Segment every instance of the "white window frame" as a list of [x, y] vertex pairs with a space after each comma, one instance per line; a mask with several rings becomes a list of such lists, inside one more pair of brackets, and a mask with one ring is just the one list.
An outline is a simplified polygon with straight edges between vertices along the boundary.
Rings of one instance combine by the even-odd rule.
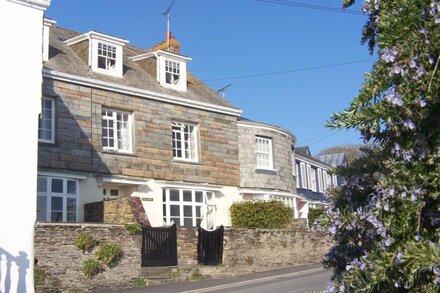
[[311, 165], [309, 164], [307, 164], [307, 180], [308, 178], [307, 183], [309, 191], [310, 190], [312, 189], [312, 185], [311, 170]]
[[332, 175], [333, 187], [336, 188], [338, 186], [337, 177], [338, 176], [334, 174]]
[[299, 162], [295, 162], [295, 168], [297, 176], [296, 177], [296, 187], [299, 188], [300, 188], [300, 181], [302, 177], [300, 171], [300, 164]]
[[[186, 69], [187, 65], [186, 63], [192, 59], [181, 55], [176, 54], [160, 50], [155, 52], [157, 60], [157, 80], [161, 86], [171, 89], [181, 91], [187, 91], [187, 76]], [[166, 66], [168, 62], [173, 62], [178, 65], [179, 69], [179, 81], [176, 83], [167, 83], [167, 77], [166, 79], [167, 71], [167, 66]]]
[[[97, 37], [93, 36], [90, 41], [89, 60], [89, 64], [94, 72], [95, 72], [121, 78], [123, 75], [123, 48], [124, 42], [114, 42]], [[113, 53], [115, 57], [109, 58], [115, 61], [114, 66], [109, 67], [105, 68], [100, 68], [98, 64], [99, 64], [99, 48], [100, 44], [103, 45], [108, 46], [115, 49]], [[104, 58], [109, 59], [108, 56], [104, 56]]]
[[181, 62], [169, 59], [165, 59], [165, 83], [169, 85], [176, 86], [178, 86], [181, 81], [182, 83], [182, 77], [180, 71], [180, 66]]
[[[191, 227], [195, 227], [201, 224], [201, 222], [207, 218], [206, 212], [207, 208], [207, 193], [212, 191], [206, 191], [194, 189], [178, 188], [163, 188], [162, 213], [162, 219], [167, 226], [172, 224], [172, 218], [179, 218], [178, 226], [184, 226], [185, 218], [189, 220], [189, 216], [184, 216], [184, 206], [191, 206]], [[170, 194], [171, 190], [178, 192], [179, 196], [179, 201], [170, 201]], [[179, 206], [179, 215], [171, 217], [171, 205], [175, 206], [175, 205]], [[184, 201], [184, 192], [191, 192], [191, 201]], [[196, 199], [196, 192], [202, 193], [202, 201], [197, 203]], [[200, 215], [201, 216], [197, 217], [197, 206], [200, 210]], [[216, 197], [213, 193], [211, 197]], [[164, 208], [165, 210], [165, 214], [163, 214]], [[205, 209], [205, 215], [203, 212]]]
[[301, 176], [301, 188], [307, 189], [307, 179], [306, 164], [304, 162], [300, 162]]
[[317, 175], [317, 169], [315, 167], [311, 167], [310, 171], [311, 177], [310, 175], [311, 185], [311, 189], [313, 192], [317, 192], [317, 182], [318, 184]]
[[274, 170], [273, 163], [273, 152], [272, 139], [270, 138], [259, 136], [255, 136], [255, 143], [256, 165], [256, 169], [270, 170]]
[[318, 190], [320, 193], [324, 192], [323, 179], [323, 174], [322, 169], [318, 168]]
[[[41, 112], [39, 117], [38, 136], [38, 141], [40, 142], [51, 143], [55, 143], [55, 116], [56, 108], [55, 110], [56, 105], [55, 100], [54, 98], [44, 97], [42, 97], [41, 102]], [[51, 105], [51, 114], [50, 119], [51, 125], [50, 130], [49, 128], [51, 135], [51, 139], [49, 139], [41, 138], [40, 133], [40, 131], [43, 132], [48, 130], [44, 126], [44, 120], [49, 120], [44, 117], [46, 113], [47, 109], [45, 107], [45, 103], [46, 101], [50, 101]]]
[[[194, 124], [177, 122], [172, 122], [172, 137], [173, 159], [177, 161], [198, 162], [198, 125]], [[184, 139], [186, 134], [188, 135], [188, 139]], [[180, 148], [177, 147], [180, 141]], [[180, 155], [178, 154], [180, 150]]]
[[[133, 114], [128, 112], [111, 109], [103, 108], [101, 114], [101, 141], [103, 150], [118, 152], [123, 153], [132, 153], [133, 147]], [[121, 136], [122, 130], [118, 129], [118, 115], [127, 116], [127, 122], [128, 128], [126, 132], [128, 136], [126, 139], [126, 144], [128, 144], [128, 148], [124, 149], [120, 147], [119, 140], [122, 140]], [[113, 130], [113, 137], [108, 136], [105, 132], [104, 128]], [[103, 120], [107, 120], [107, 127], [104, 127]], [[111, 138], [113, 141], [113, 146], [109, 146]], [[109, 127], [110, 120], [113, 123], [112, 127]], [[107, 146], [104, 146], [104, 140], [107, 140]], [[108, 115], [110, 111], [111, 115]]]
[[[67, 222], [67, 213], [68, 215], [67, 206], [67, 199], [75, 199], [75, 220], [71, 222], [79, 222], [79, 180], [65, 177], [58, 177], [39, 175], [38, 178], [46, 178], [46, 191], [39, 192], [37, 188], [37, 197], [44, 197], [46, 201], [46, 212], [44, 222], [52, 222], [51, 215], [52, 211], [51, 200], [53, 198], [62, 198], [62, 210], [59, 211], [62, 212], [62, 222]], [[63, 180], [63, 188], [62, 193], [52, 192], [52, 179], [57, 180]], [[68, 181], [75, 183], [75, 194], [68, 193]]]
[[[113, 71], [115, 71], [116, 67], [117, 55], [116, 50], [117, 52], [117, 46], [116, 46], [100, 41], [97, 42], [98, 47], [97, 56], [97, 66], [98, 70]], [[100, 66], [100, 59], [104, 59], [104, 68]]]

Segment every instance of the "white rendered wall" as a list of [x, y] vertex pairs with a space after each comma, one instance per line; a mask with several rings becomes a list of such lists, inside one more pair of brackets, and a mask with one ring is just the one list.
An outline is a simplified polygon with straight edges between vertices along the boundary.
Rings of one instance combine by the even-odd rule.
[[41, 107], [43, 14], [51, 0], [40, 0], [16, 1], [0, 0], [0, 24], [2, 35], [0, 42], [0, 61], [1, 67], [0, 76], [2, 92], [2, 115], [0, 115], [0, 122], [2, 133], [2, 142], [0, 146], [0, 184], [1, 188], [0, 203], [0, 292], [34, 292], [33, 277], [33, 265], [34, 259], [33, 246], [36, 215], [37, 148], [38, 144], [38, 115]]

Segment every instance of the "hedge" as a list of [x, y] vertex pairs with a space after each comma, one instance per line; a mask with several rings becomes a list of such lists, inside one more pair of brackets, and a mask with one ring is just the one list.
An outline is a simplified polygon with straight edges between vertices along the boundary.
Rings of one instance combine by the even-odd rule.
[[292, 217], [292, 210], [282, 202], [278, 201], [245, 201], [243, 202], [233, 203], [230, 208], [231, 223], [233, 227], [252, 228], [286, 228]]
[[317, 219], [319, 219], [321, 215], [325, 213], [325, 209], [321, 208], [316, 208], [318, 209], [309, 209], [308, 214], [308, 218], [309, 226], [312, 227]]

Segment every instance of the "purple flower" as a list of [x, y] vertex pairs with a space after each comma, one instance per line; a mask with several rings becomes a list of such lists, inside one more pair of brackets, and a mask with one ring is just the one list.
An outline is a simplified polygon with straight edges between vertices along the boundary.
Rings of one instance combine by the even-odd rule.
[[401, 96], [393, 90], [393, 91], [384, 97], [384, 99], [388, 102], [393, 105], [401, 106], [403, 105], [403, 101]]
[[399, 154], [401, 149], [400, 145], [396, 143], [395, 144], [392, 150], [393, 155], [394, 154]]
[[335, 291], [335, 283], [332, 281], [331, 280], [328, 284], [327, 288], [327, 292], [330, 293], [334, 293]]
[[389, 237], [385, 240], [384, 245], [387, 247], [391, 246], [394, 242], [394, 239]]
[[390, 75], [394, 75], [392, 74], [396, 75], [401, 74], [403, 75], [404, 71], [403, 67], [401, 67], [396, 64], [395, 63], [391, 69]]
[[381, 59], [383, 60], [387, 63], [391, 63], [395, 62], [398, 51], [393, 49], [386, 49], [382, 52]]
[[421, 107], [423, 108], [424, 107], [428, 104], [427, 103], [422, 96], [419, 96], [418, 103], [420, 106]]
[[404, 128], [412, 130], [415, 128], [415, 124], [413, 123], [411, 119], [407, 118], [409, 119], [406, 119], [403, 123]]
[[434, 280], [434, 284], [436, 285], [440, 285], [440, 276], [437, 276]]
[[393, 280], [394, 286], [397, 288], [401, 287], [400, 286], [400, 285], [399, 281], [395, 280]]
[[403, 253], [400, 251], [396, 254], [395, 261], [397, 264], [401, 264], [405, 262], [405, 260], [403, 258]]
[[435, 275], [439, 276], [440, 274], [440, 267], [439, 265], [435, 265], [434, 267], [433, 265], [432, 271]]
[[389, 211], [390, 207], [389, 206], [389, 201], [386, 201], [384, 205], [384, 209], [385, 211]]
[[409, 64], [410, 69], [411, 68], [415, 68], [418, 67], [417, 64], [414, 59], [412, 59]]

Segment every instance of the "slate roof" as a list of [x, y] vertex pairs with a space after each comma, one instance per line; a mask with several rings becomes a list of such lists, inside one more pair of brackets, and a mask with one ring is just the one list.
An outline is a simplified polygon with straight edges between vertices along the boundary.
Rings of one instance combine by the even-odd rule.
[[301, 156], [310, 160], [318, 164], [321, 164], [328, 167], [330, 169], [332, 166], [322, 161], [316, 157], [313, 157], [311, 154], [308, 146], [303, 146], [305, 147], [296, 147], [295, 150], [295, 154]]
[[288, 135], [292, 137], [296, 143], [296, 136], [289, 130], [275, 125], [261, 122], [256, 121], [243, 117], [239, 117], [238, 120], [243, 122], [256, 125], [267, 126], [278, 130], [279, 131], [283, 132]]
[[347, 164], [346, 157], [345, 153], [336, 153], [338, 154], [333, 154], [318, 156], [316, 156], [316, 158], [325, 163], [333, 167], [344, 166]]
[[135, 88], [169, 95], [194, 101], [203, 102], [219, 106], [237, 109], [237, 108], [215, 92], [189, 72], [187, 74], [188, 90], [184, 92], [165, 88], [159, 85], [155, 76], [152, 76], [133, 61], [127, 58], [150, 51], [144, 49], [128, 45], [124, 47], [123, 59], [124, 69], [123, 78], [114, 77], [93, 72], [89, 67], [87, 63], [80, 58], [64, 41], [72, 38], [81, 34], [81, 33], [62, 28], [53, 25], [50, 30], [50, 37], [49, 60], [43, 64], [43, 68], [47, 69], [101, 81], [110, 82], [121, 85]]

